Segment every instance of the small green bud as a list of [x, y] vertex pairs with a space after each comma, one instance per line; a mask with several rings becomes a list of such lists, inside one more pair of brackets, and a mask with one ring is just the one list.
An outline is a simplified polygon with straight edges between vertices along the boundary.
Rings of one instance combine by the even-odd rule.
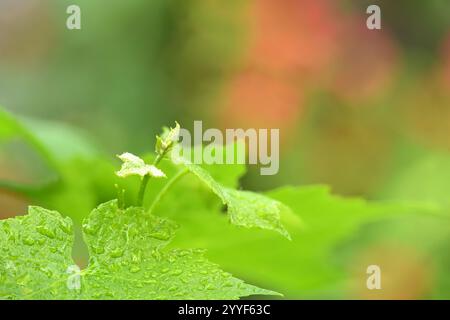
[[161, 154], [163, 154], [167, 152], [174, 144], [178, 142], [179, 138], [180, 130], [180, 126], [177, 121], [176, 124], [175, 128], [170, 128], [164, 127], [163, 129], [163, 133], [159, 136], [156, 137], [156, 142], [155, 149], [156, 153]]

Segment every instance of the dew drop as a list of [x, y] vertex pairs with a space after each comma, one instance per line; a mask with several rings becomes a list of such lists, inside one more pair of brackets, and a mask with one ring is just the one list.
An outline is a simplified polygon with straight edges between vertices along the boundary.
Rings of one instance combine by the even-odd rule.
[[71, 235], [72, 233], [72, 223], [71, 225], [70, 221], [64, 220], [60, 225], [61, 230], [67, 234]]
[[158, 282], [156, 280], [151, 279], [144, 281], [148, 284], [155, 284]]
[[182, 274], [182, 270], [181, 269], [177, 269], [171, 272], [173, 273], [170, 274], [177, 276]]
[[141, 270], [139, 266], [132, 266], [130, 269], [130, 270], [132, 273], [136, 273], [140, 271]]
[[35, 240], [29, 237], [25, 238], [24, 237], [23, 242], [24, 244], [30, 246], [34, 244], [35, 242]]
[[169, 268], [163, 268], [162, 270], [161, 268], [161, 273], [167, 273], [169, 270]]
[[96, 228], [92, 225], [88, 223], [89, 224], [84, 224], [83, 226], [83, 230], [86, 234], [91, 235], [95, 235], [97, 232], [97, 228]]
[[47, 268], [43, 267], [41, 267], [40, 270], [48, 277], [52, 277], [53, 274], [51, 270]]
[[170, 239], [170, 234], [168, 232], [164, 231], [157, 231], [159, 232], [154, 232], [150, 234], [150, 236], [156, 239], [164, 241]]
[[94, 253], [99, 254], [103, 254], [105, 251], [104, 247], [100, 246], [95, 246], [97, 247], [93, 247], [93, 249]]
[[115, 248], [117, 249], [112, 250], [110, 254], [111, 257], [116, 258], [122, 257], [124, 254], [124, 250], [120, 248]]
[[36, 230], [41, 234], [47, 237], [52, 239], [55, 238], [55, 234], [54, 230], [51, 229], [46, 226], [42, 226], [44, 225], [36, 227]]

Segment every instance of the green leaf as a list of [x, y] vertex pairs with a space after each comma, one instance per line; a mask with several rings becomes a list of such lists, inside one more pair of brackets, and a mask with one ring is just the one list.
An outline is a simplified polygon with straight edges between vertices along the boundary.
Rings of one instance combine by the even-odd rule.
[[[95, 145], [78, 130], [66, 125], [50, 121], [43, 121], [30, 118], [18, 117], [0, 107], [0, 144], [18, 139], [24, 142], [43, 159], [50, 169], [47, 177], [38, 181], [29, 183], [18, 182], [0, 179], [0, 191], [4, 189], [11, 192], [18, 193], [30, 200], [34, 204], [55, 209], [65, 213], [80, 223], [96, 205], [115, 196], [116, 192], [112, 186], [120, 181], [114, 174], [114, 166], [111, 159], [103, 155]], [[29, 163], [30, 168], [34, 168], [35, 163]], [[129, 183], [122, 179], [121, 184]]]
[[22, 128], [14, 118], [2, 108], [0, 106], [0, 141], [8, 139], [14, 136], [19, 132], [22, 131]]
[[55, 121], [45, 120], [28, 117], [20, 117], [19, 119], [21, 123], [29, 132], [34, 137], [38, 140], [51, 156], [56, 160], [58, 164], [75, 159], [96, 159], [103, 156], [100, 148], [86, 132], [76, 127], [74, 127], [68, 124]]
[[0, 299], [43, 299], [53, 297], [63, 299], [71, 297], [71, 293], [67, 291], [66, 283], [67, 279], [66, 271], [69, 266], [74, 265], [71, 255], [74, 237], [72, 231], [72, 223], [70, 218], [63, 218], [56, 212], [36, 207], [30, 207], [28, 215], [0, 221]]
[[124, 178], [133, 175], [137, 175], [143, 177], [147, 175], [158, 178], [166, 177], [164, 173], [153, 165], [148, 165], [140, 158], [130, 153], [124, 153], [117, 157], [122, 160], [123, 164], [120, 171], [116, 172], [117, 176]]
[[0, 264], [0, 298], [5, 299], [235, 299], [244, 296], [276, 293], [249, 285], [223, 271], [216, 265], [206, 260], [202, 251], [190, 249], [184, 250], [168, 250], [164, 248], [173, 238], [177, 226], [171, 221], [147, 214], [140, 208], [119, 209], [115, 200], [101, 205], [93, 211], [83, 226], [84, 236], [90, 252], [89, 266], [80, 272], [80, 288], [69, 289], [67, 282], [73, 275], [68, 271], [76, 269], [71, 257], [73, 239], [72, 224], [69, 218], [62, 218], [58, 213], [39, 208], [32, 207], [28, 215], [0, 222], [1, 259]]
[[[100, 296], [121, 299], [235, 299], [242, 296], [257, 294], [276, 294], [273, 292], [261, 289], [246, 284], [219, 269], [217, 265], [208, 262], [203, 256], [203, 252], [196, 250], [162, 250], [170, 241], [174, 235], [176, 227], [172, 222], [145, 213], [142, 208], [131, 208], [124, 210], [118, 209], [116, 200], [102, 205], [91, 214], [84, 224], [85, 237], [91, 256], [90, 263], [85, 280], [86, 292], [97, 292]], [[100, 288], [92, 287], [99, 284]]]
[[246, 191], [242, 191], [228, 188], [215, 181], [211, 175], [204, 169], [200, 166], [193, 164], [187, 159], [181, 157], [173, 158], [176, 163], [181, 163], [191, 172], [207, 185], [206, 186], [214, 192], [222, 201], [227, 207], [228, 214], [231, 222], [236, 225], [248, 228], [254, 227], [271, 230], [278, 232], [290, 240], [290, 235], [283, 226], [280, 220], [280, 214], [282, 210], [290, 210], [281, 203], [257, 193]]
[[21, 139], [25, 142], [43, 158], [52, 169], [58, 173], [62, 162], [74, 159], [94, 159], [100, 156], [97, 146], [91, 142], [89, 138], [84, 135], [82, 131], [65, 124], [26, 117], [19, 117], [10, 113], [0, 106], [0, 143], [17, 138]]
[[[15, 117], [0, 106], [0, 145], [15, 138], [19, 138], [28, 144], [44, 161], [49, 168], [58, 174], [59, 172], [58, 166], [53, 156], [41, 141], [20, 121]], [[12, 183], [9, 181], [4, 181], [0, 179], [0, 188], [4, 188], [13, 191], [27, 191], [31, 190], [33, 191], [44, 187], [54, 182], [54, 176], [50, 180], [38, 185], [27, 185], [20, 183]]]
[[[160, 205], [156, 212], [162, 212], [168, 217], [183, 226], [178, 232], [171, 246], [180, 248], [201, 246], [207, 249], [207, 257], [218, 262], [221, 266], [233, 271], [248, 281], [259, 283], [281, 291], [290, 298], [344, 298], [348, 292], [350, 278], [344, 266], [339, 263], [339, 246], [351, 240], [363, 225], [395, 217], [407, 219], [415, 213], [423, 213], [423, 208], [405, 204], [369, 202], [358, 198], [348, 198], [332, 195], [326, 186], [294, 187], [284, 187], [265, 194], [291, 208], [297, 218], [301, 217], [303, 224], [302, 228], [298, 227], [297, 220], [293, 221], [281, 213], [283, 224], [292, 236], [293, 241], [286, 241], [270, 232], [255, 232], [251, 230], [239, 230], [225, 223], [227, 218], [221, 213], [219, 207], [211, 205], [210, 195], [197, 189], [195, 193], [182, 194], [180, 190], [185, 190], [188, 186], [194, 188], [192, 180], [183, 179]], [[367, 266], [360, 266], [362, 271]]]

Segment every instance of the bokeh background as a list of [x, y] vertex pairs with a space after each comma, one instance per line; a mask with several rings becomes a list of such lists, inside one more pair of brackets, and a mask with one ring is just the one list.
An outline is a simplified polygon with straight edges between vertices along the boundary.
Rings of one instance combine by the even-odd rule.
[[[141, 153], [153, 150], [154, 135], [162, 126], [178, 121], [189, 129], [195, 120], [204, 120], [204, 127], [233, 128], [281, 128], [281, 161], [279, 175], [260, 177], [258, 168], [251, 167], [241, 182], [244, 188], [261, 191], [284, 185], [327, 184], [336, 195], [364, 197], [369, 200], [424, 201], [450, 207], [450, 0], [398, 0], [394, 1], [336, 0], [221, 0], [199, 1], [164, 0], [102, 1], [74, 0], [0, 0], [0, 104], [14, 114], [67, 124], [86, 132], [106, 152], [113, 155], [125, 151]], [[396, 285], [384, 298], [426, 298], [437, 292], [445, 297], [450, 286], [450, 221], [419, 221], [396, 222], [374, 226], [359, 236], [362, 240], [381, 233], [384, 240], [361, 252], [358, 259], [377, 256], [386, 260]], [[28, 201], [0, 190], [0, 214], [4, 217], [20, 213]], [[66, 7], [77, 3], [82, 9], [82, 30], [66, 30]], [[382, 30], [367, 30], [365, 9], [371, 4], [378, 4], [382, 11]], [[26, 175], [26, 171], [12, 170], [6, 152], [0, 152], [0, 177], [14, 179]], [[436, 267], [448, 275], [435, 282]], [[372, 297], [363, 292], [354, 292], [352, 297]], [[355, 251], [360, 241], [348, 246]]]

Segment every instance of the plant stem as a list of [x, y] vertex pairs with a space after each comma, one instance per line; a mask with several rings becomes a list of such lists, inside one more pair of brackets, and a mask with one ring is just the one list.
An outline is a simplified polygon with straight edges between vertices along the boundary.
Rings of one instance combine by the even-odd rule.
[[168, 181], [160, 191], [153, 201], [149, 209], [149, 214], [151, 214], [156, 206], [171, 187], [175, 182], [176, 182], [182, 177], [190, 171], [186, 169], [180, 171]]
[[149, 180], [150, 179], [150, 175], [145, 175], [142, 180], [141, 183], [138, 195], [137, 206], [142, 206], [143, 204], [144, 197], [146, 188]]
[[[150, 177], [150, 175], [145, 175], [142, 180], [141, 183], [138, 195], [137, 206], [143, 206], [144, 197], [145, 195], [145, 191], [149, 181]], [[168, 148], [162, 153], [158, 154], [153, 163], [154, 166], [157, 166], [164, 157], [166, 154], [169, 148]]]
[[115, 187], [117, 191], [118, 206], [120, 209], [124, 209], [125, 207], [125, 189], [120, 189], [119, 185], [117, 184], [115, 184]]

